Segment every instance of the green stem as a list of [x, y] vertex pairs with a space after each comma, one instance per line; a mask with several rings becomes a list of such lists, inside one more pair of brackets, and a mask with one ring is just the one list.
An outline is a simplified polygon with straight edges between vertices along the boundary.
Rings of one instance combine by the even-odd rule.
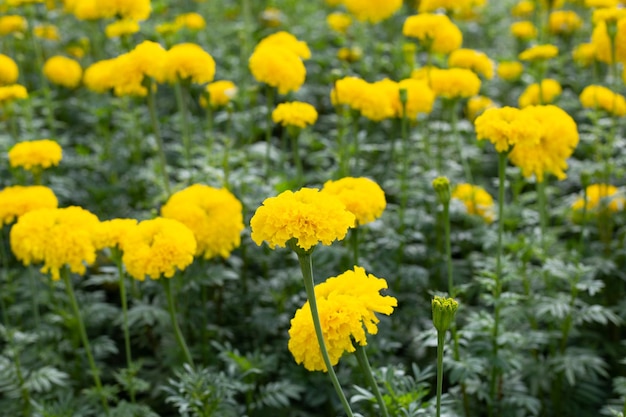
[[546, 178], [542, 181], [538, 181], [536, 185], [537, 189], [538, 200], [540, 220], [540, 233], [541, 235], [540, 239], [542, 248], [545, 253], [546, 249], [546, 234], [548, 223], [548, 217], [546, 209], [546, 189], [545, 182]]
[[272, 115], [274, 103], [274, 88], [270, 86], [267, 86], [266, 109], [266, 120], [265, 133], [266, 149], [264, 165], [265, 171], [265, 177], [268, 178], [270, 169], [270, 158], [271, 140], [273, 123], [272, 119]]
[[438, 331], [437, 361], [437, 382], [436, 405], [436, 416], [440, 417], [441, 413], [441, 401], [443, 382], [443, 358], [444, 344], [445, 332], [441, 331]]
[[[128, 323], [128, 310], [125, 280], [125, 274], [121, 257], [121, 253], [116, 249], [112, 249], [115, 252], [114, 257], [118, 270], [120, 296], [122, 307], [123, 330], [124, 334], [126, 362], [129, 373], [133, 368], [129, 330]], [[135, 404], [135, 392], [133, 379], [132, 376], [129, 380], [129, 387], [131, 402]]]
[[157, 144], [157, 149], [159, 157], [162, 177], [164, 189], [168, 197], [171, 195], [170, 183], [167, 168], [167, 162], [165, 152], [163, 139], [161, 135], [160, 127], [157, 115], [153, 87], [153, 82], [151, 78], [147, 78], [147, 91], [148, 89], [147, 97], [147, 101], [150, 117], [152, 128]]
[[189, 170], [189, 177], [191, 181], [192, 158], [191, 139], [188, 118], [188, 112], [183, 87], [184, 80], [180, 80], [174, 84], [176, 100], [180, 115], [181, 130], [184, 149], [185, 162], [187, 170]]
[[352, 249], [353, 259], [353, 266], [359, 264], [359, 228], [357, 223], [357, 226], [351, 229], [350, 232], [350, 240]]
[[326, 365], [329, 377], [346, 413], [350, 417], [355, 417], [347, 400], [331, 363], [324, 339], [323, 333], [319, 316], [314, 288], [314, 280], [313, 275], [311, 251], [307, 251], [299, 250], [294, 248], [297, 254], [303, 277], [304, 284], [311, 311], [315, 331], [324, 363]]
[[101, 397], [102, 404], [105, 410], [106, 415], [109, 415], [109, 408], [106, 396], [105, 396], [100, 378], [100, 372], [93, 357], [91, 348], [85, 327], [75, 295], [70, 277], [69, 271], [67, 267], [63, 267], [61, 270], [61, 275], [65, 285], [67, 294], [69, 298], [78, 326], [79, 333], [87, 356], [96, 388]]
[[290, 133], [294, 163], [296, 167], [297, 172], [296, 176], [298, 188], [303, 185], [302, 178], [303, 180], [303, 169], [302, 162], [300, 157], [299, 148], [298, 138], [299, 138], [300, 131], [298, 128], [297, 131], [291, 132]]
[[354, 343], [357, 360], [363, 372], [365, 377], [373, 392], [379, 405], [381, 411], [384, 417], [390, 417], [384, 400], [379, 388], [377, 384], [366, 353], [365, 347], [357, 343]]
[[206, 137], [208, 154], [208, 163], [211, 167], [213, 164], [213, 160], [215, 140], [214, 121], [214, 115], [213, 108], [210, 102], [210, 94], [207, 92], [205, 92], [206, 104]]
[[171, 288], [170, 282], [171, 278], [161, 278], [165, 291], [168, 305], [168, 309], [172, 323], [175, 335], [176, 340], [179, 346], [185, 357], [185, 361], [193, 367], [195, 367], [192, 357], [183, 336], [178, 323], [176, 316], [176, 312], [173, 294]]
[[446, 256], [447, 271], [448, 285], [448, 291], [449, 297], [455, 297], [455, 292], [453, 280], [453, 270], [451, 250], [451, 234], [450, 230], [449, 201], [443, 203], [443, 217], [445, 238]]
[[456, 111], [456, 104], [458, 100], [454, 99], [448, 103], [450, 112], [450, 116], [451, 132], [454, 142], [457, 148], [457, 152], [460, 156], [466, 179], [467, 182], [473, 184], [473, 177], [469, 163], [463, 151], [462, 136], [458, 134], [458, 117]]
[[399, 212], [400, 228], [400, 233], [403, 234], [405, 225], [404, 218], [405, 212], [408, 201], [408, 179], [410, 147], [409, 140], [408, 118], [406, 114], [406, 100], [402, 104], [401, 131], [403, 148], [401, 182], [401, 192]]

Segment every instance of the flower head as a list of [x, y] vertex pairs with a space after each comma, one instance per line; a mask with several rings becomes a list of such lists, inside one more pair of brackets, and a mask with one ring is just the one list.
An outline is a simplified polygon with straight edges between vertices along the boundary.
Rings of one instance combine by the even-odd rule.
[[607, 184], [592, 184], [587, 187], [585, 192], [586, 196], [586, 202], [584, 196], [577, 199], [572, 205], [572, 210], [579, 211], [585, 210], [592, 213], [602, 210], [613, 212], [623, 211], [626, 204], [626, 199], [619, 191], [617, 187]]
[[[220, 80], [207, 84], [206, 91], [209, 96], [209, 103], [211, 107], [215, 108], [227, 105], [238, 93], [238, 88], [232, 81], [224, 80]], [[201, 106], [205, 107], [208, 105], [205, 97], [201, 95], [200, 102]]]
[[452, 192], [452, 198], [461, 201], [464, 205], [468, 214], [473, 215], [477, 215], [483, 218], [486, 222], [491, 223], [494, 219], [494, 201], [490, 194], [483, 188], [479, 186], [466, 183], [456, 185]]
[[536, 45], [526, 49], [519, 54], [518, 58], [523, 61], [537, 61], [548, 60], [557, 56], [558, 54], [558, 47], [554, 45], [548, 44], [544, 44], [542, 45]]
[[426, 13], [422, 13], [407, 18], [403, 26], [403, 35], [409, 37], [417, 38], [420, 42], [428, 51], [436, 53], [447, 54], [461, 47], [463, 36], [460, 30], [446, 15]]
[[[406, 116], [410, 119], [415, 119], [420, 113], [425, 114], [429, 114], [432, 110], [436, 96], [434, 91], [429, 86], [426, 80], [410, 79], [401, 80], [397, 85], [398, 90], [405, 90], [407, 95], [406, 100]], [[398, 93], [394, 99], [394, 107], [396, 110], [396, 117], [402, 118], [402, 104]]]
[[538, 31], [536, 27], [532, 22], [528, 21], [513, 22], [510, 27], [510, 32], [515, 38], [526, 41], [536, 38]]
[[551, 12], [548, 25], [550, 32], [557, 35], [569, 35], [581, 28], [584, 22], [576, 12], [572, 11], [559, 10]]
[[477, 95], [480, 89], [481, 81], [479, 77], [471, 70], [463, 68], [453, 68], [449, 69], [433, 69], [430, 73], [430, 86], [437, 96], [449, 99], [462, 98], [467, 98]]
[[292, 91], [297, 91], [301, 87], [305, 80], [306, 74], [306, 69], [300, 57], [293, 51], [284, 47], [275, 45], [267, 45], [264, 47], [255, 49], [249, 60], [249, 67], [252, 74], [257, 81], [268, 84], [269, 86], [277, 88], [280, 94], [286, 94]]
[[303, 60], [308, 60], [311, 56], [311, 52], [306, 42], [298, 40], [295, 36], [288, 32], [284, 31], [280, 31], [264, 38], [259, 42], [255, 48], [255, 50], [261, 49], [268, 46], [284, 48], [294, 53]]
[[542, 132], [542, 127], [536, 119], [527, 113], [523, 113], [520, 109], [506, 106], [501, 108], [494, 108], [485, 110], [481, 115], [477, 117], [474, 123], [478, 140], [488, 140], [492, 142], [497, 152], [508, 152], [514, 146], [518, 144], [527, 142], [531, 144], [535, 144], [539, 142]]
[[4, 188], [0, 192], [0, 225], [11, 223], [24, 214], [30, 211], [42, 208], [57, 208], [58, 201], [53, 191], [49, 187], [35, 185], [37, 186], [12, 186]]
[[498, 106], [489, 98], [485, 96], [475, 96], [470, 98], [467, 102], [466, 109], [466, 115], [468, 120], [473, 121], [481, 114], [486, 110], [490, 108], [497, 108]]
[[286, 191], [277, 196], [266, 199], [256, 211], [250, 222], [252, 230], [251, 238], [258, 246], [265, 240], [273, 249], [277, 246], [284, 247], [292, 238], [297, 246], [304, 250], [308, 250], [320, 242], [325, 245], [330, 245], [333, 241], [343, 239], [349, 228], [355, 226], [355, 216], [347, 210], [344, 204], [336, 197], [313, 188], [303, 188], [296, 192]]
[[615, 116], [621, 117], [626, 115], [626, 99], [621, 95], [603, 86], [595, 85], [591, 85], [584, 88], [579, 97], [583, 107], [594, 109], [601, 109]]
[[195, 12], [191, 12], [178, 15], [174, 20], [174, 24], [179, 27], [183, 27], [195, 31], [204, 29], [206, 26], [206, 22], [203, 16]]
[[105, 28], [105, 35], [109, 38], [116, 38], [133, 34], [139, 32], [140, 28], [138, 21], [128, 19], [124, 19], [115, 21], [109, 24]]
[[53, 83], [70, 89], [75, 88], [80, 84], [82, 77], [82, 68], [78, 62], [70, 58], [58, 55], [57, 55], [50, 58], [44, 63], [43, 72], [46, 78]]
[[572, 57], [575, 62], [584, 67], [591, 65], [596, 59], [596, 47], [592, 42], [579, 44], [572, 52]]
[[25, 32], [28, 26], [27, 20], [23, 17], [19, 15], [5, 15], [0, 17], [0, 36], [3, 36], [14, 33], [21, 33]]
[[112, 89], [114, 85], [113, 68], [117, 63], [116, 59], [105, 59], [107, 60], [96, 61], [84, 70], [83, 83], [89, 90], [99, 93], [104, 93]]
[[28, 98], [28, 93], [25, 87], [21, 85], [17, 84], [12, 84], [14, 85], [0, 86], [0, 104], [10, 102], [19, 99], [24, 99]]
[[111, 220], [102, 221], [97, 238], [99, 248], [116, 248], [121, 249], [122, 243], [126, 238], [127, 235], [135, 228], [138, 223], [136, 219], [120, 218], [116, 218]]
[[6, 55], [0, 53], [0, 86], [14, 84], [17, 80], [19, 76], [19, 70], [17, 65], [13, 59]]
[[349, 212], [355, 215], [357, 225], [361, 225], [372, 222], [381, 216], [386, 206], [385, 193], [377, 183], [370, 179], [363, 177], [346, 177], [335, 181], [330, 180], [325, 183], [322, 189], [322, 193], [326, 193], [335, 196], [341, 200]]
[[[332, 365], [337, 364], [344, 352], [354, 352], [353, 341], [362, 346], [367, 344], [366, 333], [377, 334], [379, 320], [375, 313], [390, 315], [398, 303], [394, 297], [381, 295], [380, 291], [387, 288], [386, 280], [366, 273], [363, 268], [355, 266], [353, 270], [349, 270], [338, 276], [329, 278], [324, 282], [315, 286], [315, 294], [324, 338]], [[316, 337], [308, 300], [295, 314], [291, 322], [288, 347], [298, 364], [302, 363], [308, 371], [327, 371], [318, 344], [312, 342]]]
[[62, 149], [55, 140], [43, 139], [41, 140], [29, 141], [21, 142], [13, 146], [8, 153], [9, 160], [11, 167], [21, 167], [27, 170], [40, 169], [44, 169], [58, 165], [62, 158]]
[[317, 120], [318, 114], [314, 106], [310, 104], [302, 102], [290, 102], [288, 103], [281, 103], [272, 111], [272, 119], [274, 123], [279, 123], [284, 126], [293, 126], [301, 128], [314, 124]]
[[591, 43], [596, 47], [596, 57], [599, 61], [610, 64], [612, 63], [613, 43], [608, 28], [609, 24], [613, 26], [615, 31], [614, 45], [615, 47], [615, 58], [617, 62], [626, 62], [626, 17], [624, 17], [613, 23], [608, 23], [605, 21], [599, 21], [594, 27], [591, 38]]
[[531, 105], [548, 104], [553, 103], [556, 98], [561, 94], [562, 88], [558, 81], [553, 79], [543, 79], [541, 82], [541, 90], [538, 83], [534, 83], [528, 86], [521, 95], [518, 101], [519, 108], [523, 108]]
[[497, 76], [507, 81], [515, 81], [519, 79], [524, 69], [522, 64], [517, 61], [503, 61], [498, 64], [497, 71]]
[[432, 301], [433, 324], [438, 332], [443, 332], [447, 331], [454, 319], [458, 308], [458, 302], [451, 298], [446, 298], [438, 296], [435, 296]]
[[357, 20], [362, 21], [368, 21], [372, 23], [377, 23], [388, 18], [395, 13], [402, 7], [403, 1], [401, 0], [387, 0], [383, 1], [377, 0], [343, 0], [343, 3], [349, 12], [356, 17]]
[[494, 64], [484, 52], [462, 48], [452, 52], [448, 58], [448, 65], [451, 67], [466, 68], [471, 70], [487, 79], [493, 78], [494, 72]]
[[33, 31], [34, 35], [41, 39], [52, 41], [59, 41], [61, 38], [58, 27], [54, 25], [48, 24], [42, 24], [34, 27]]
[[172, 84], [184, 80], [189, 80], [194, 83], [201, 84], [213, 81], [216, 67], [213, 57], [198, 45], [193, 43], [183, 43], [175, 45], [164, 54], [159, 71], [156, 75], [156, 79], [162, 83], [166, 82]]
[[350, 26], [352, 25], [352, 18], [347, 14], [339, 12], [333, 12], [327, 16], [326, 20], [329, 27], [336, 32], [341, 34], [345, 34]]

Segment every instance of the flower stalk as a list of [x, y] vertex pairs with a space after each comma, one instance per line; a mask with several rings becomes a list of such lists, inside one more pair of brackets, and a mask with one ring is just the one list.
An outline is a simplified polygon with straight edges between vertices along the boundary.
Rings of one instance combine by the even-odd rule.
[[[133, 369], [133, 365], [128, 322], [128, 310], [124, 270], [120, 250], [113, 248], [112, 250], [114, 259], [118, 270], [119, 286], [122, 309], [122, 322], [124, 337], [126, 362], [129, 370]], [[135, 392], [133, 378], [129, 378], [129, 392], [132, 404], [135, 404]]]
[[175, 336], [177, 343], [184, 356], [186, 362], [193, 367], [195, 367], [191, 354], [183, 336], [176, 317], [176, 311], [175, 304], [170, 282], [171, 278], [161, 278], [165, 292], [167, 300], [168, 306], [168, 311], [170, 315], [171, 320]]
[[147, 100], [152, 129], [157, 143], [157, 147], [159, 158], [164, 189], [168, 197], [172, 194], [171, 193], [169, 178], [167, 170], [167, 162], [164, 147], [163, 139], [161, 135], [159, 122], [157, 117], [154, 93], [153, 88], [153, 82], [151, 78], [147, 78]]
[[368, 359], [365, 347], [357, 343], [354, 344], [356, 351], [355, 351], [358, 363], [362, 370], [367, 381], [370, 386], [379, 405], [383, 417], [390, 417], [387, 409], [386, 404], [376, 381]]

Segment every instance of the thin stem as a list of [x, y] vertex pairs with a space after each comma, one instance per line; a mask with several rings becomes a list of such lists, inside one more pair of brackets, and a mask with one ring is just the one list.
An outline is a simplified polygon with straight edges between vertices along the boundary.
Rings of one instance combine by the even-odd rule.
[[443, 357], [445, 332], [441, 331], [438, 331], [437, 360], [437, 383], [436, 406], [436, 416], [440, 417], [441, 413], [441, 401], [443, 382]]
[[303, 169], [302, 162], [300, 157], [298, 140], [300, 132], [300, 129], [297, 128], [290, 132], [291, 141], [294, 163], [296, 167], [297, 173], [296, 180], [297, 178], [297, 185], [300, 186], [302, 185], [303, 173]]
[[548, 217], [546, 209], [546, 202], [545, 177], [543, 181], [538, 181], [536, 185], [537, 189], [538, 200], [540, 220], [540, 232], [541, 236], [540, 239], [542, 248], [545, 253], [546, 249], [546, 232], [548, 224]]
[[310, 251], [306, 252], [300, 250], [296, 250], [302, 273], [305, 288], [311, 311], [313, 323], [323, 360], [327, 368], [329, 377], [346, 413], [350, 417], [354, 417], [353, 413], [340, 385], [339, 381], [332, 366], [325, 342], [319, 316], [314, 288], [314, 282], [312, 266], [312, 260]]
[[150, 117], [152, 128], [157, 144], [157, 149], [159, 157], [164, 190], [169, 197], [171, 193], [169, 178], [167, 170], [167, 164], [163, 141], [160, 130], [160, 127], [157, 115], [153, 87], [153, 82], [151, 78], [148, 78], [147, 93], [147, 101]]
[[185, 357], [186, 362], [190, 364], [193, 367], [195, 367], [192, 357], [183, 336], [178, 323], [176, 316], [176, 312], [173, 294], [171, 289], [170, 280], [172, 278], [161, 278], [165, 291], [168, 305], [168, 309], [172, 323], [175, 335], [176, 340], [179, 346]]
[[352, 228], [350, 231], [350, 241], [352, 249], [353, 259], [353, 265], [358, 265], [359, 263], [359, 228], [357, 224], [357, 227]]
[[399, 212], [400, 226], [400, 233], [403, 233], [405, 224], [404, 219], [405, 210], [408, 203], [408, 182], [409, 160], [410, 151], [409, 148], [409, 139], [408, 118], [406, 114], [406, 99], [402, 103], [401, 131], [403, 150], [402, 161], [401, 186], [401, 192]]
[[79, 333], [84, 347], [91, 370], [95, 385], [97, 390], [100, 395], [103, 406], [107, 415], [109, 415], [109, 408], [106, 396], [105, 396], [100, 378], [100, 372], [93, 357], [91, 348], [85, 327], [75, 295], [70, 277], [69, 271], [67, 267], [63, 267], [61, 270], [61, 275], [65, 285], [66, 291], [70, 301], [78, 326]]
[[377, 384], [366, 353], [365, 347], [357, 343], [354, 343], [357, 360], [363, 372], [365, 377], [373, 392], [379, 405], [381, 411], [384, 417], [390, 417], [384, 400], [379, 388]]
[[445, 238], [446, 256], [447, 271], [448, 285], [448, 291], [449, 297], [455, 297], [455, 292], [453, 280], [453, 270], [451, 250], [451, 237], [450, 226], [449, 205], [449, 201], [443, 203], [443, 217]]
[[[192, 159], [191, 140], [188, 119], [188, 111], [184, 94], [183, 86], [184, 80], [180, 80], [174, 84], [175, 93], [177, 104], [180, 114], [180, 120], [186, 167], [190, 171], [192, 167]], [[190, 172], [189, 174], [189, 178], [191, 178]]]
[[266, 149], [264, 165], [265, 171], [265, 177], [268, 178], [270, 169], [270, 160], [271, 138], [273, 123], [272, 118], [272, 114], [274, 103], [274, 88], [270, 86], [267, 86], [266, 109], [266, 122], [265, 131]]
[[[123, 327], [125, 346], [125, 351], [127, 366], [129, 373], [133, 368], [128, 321], [128, 311], [126, 290], [125, 283], [125, 274], [121, 257], [121, 253], [117, 249], [113, 249], [115, 253], [114, 258], [117, 265], [118, 271], [120, 295], [122, 310]], [[134, 405], [135, 402], [135, 392], [133, 379], [132, 376], [129, 380], [129, 388], [131, 401]]]
[[450, 116], [451, 132], [452, 136], [457, 148], [457, 152], [460, 156], [463, 168], [466, 181], [473, 184], [473, 177], [469, 163], [463, 151], [462, 137], [458, 133], [458, 117], [456, 111], [456, 104], [458, 100], [452, 99], [448, 104], [450, 111]]

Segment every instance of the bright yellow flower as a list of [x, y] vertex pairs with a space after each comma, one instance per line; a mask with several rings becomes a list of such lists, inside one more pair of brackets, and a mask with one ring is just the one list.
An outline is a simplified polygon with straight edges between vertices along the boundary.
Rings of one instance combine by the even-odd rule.
[[40, 169], [44, 169], [58, 165], [62, 158], [62, 149], [55, 140], [43, 139], [42, 140], [26, 141], [15, 144], [8, 153], [9, 160], [11, 167], [21, 167], [27, 170]]
[[452, 52], [448, 58], [448, 67], [456, 67], [469, 69], [480, 75], [481, 75], [487, 79], [492, 79], [494, 74], [494, 62], [484, 53], [476, 50], [461, 48]]
[[612, 115], [620, 117], [626, 115], [626, 99], [621, 95], [603, 86], [596, 85], [586, 86], [581, 93], [579, 98], [583, 107], [595, 109], [602, 109]]
[[558, 50], [557, 46], [549, 44], [545, 44], [541, 45], [536, 45], [529, 48], [523, 51], [519, 54], [518, 59], [525, 61], [532, 61], [547, 60], [556, 57], [558, 54]]
[[73, 206], [65, 208], [44, 208], [30, 211], [21, 216], [11, 230], [10, 237], [11, 248], [17, 259], [27, 266], [36, 263], [43, 263], [41, 273], [50, 273], [53, 280], [59, 280], [61, 267], [68, 266], [70, 271], [81, 275], [86, 272], [86, 265], [90, 265], [96, 260], [96, 250], [101, 249], [97, 245], [96, 240], [99, 233], [100, 223], [97, 217], [88, 211], [79, 207]]
[[[336, 365], [344, 352], [355, 352], [353, 341], [364, 347], [367, 343], [366, 333], [377, 334], [379, 320], [375, 313], [390, 315], [398, 303], [394, 297], [381, 295], [380, 291], [387, 288], [386, 280], [366, 273], [363, 268], [355, 266], [353, 270], [349, 270], [338, 276], [329, 278], [324, 282], [315, 286], [315, 294], [324, 338], [332, 366]], [[302, 364], [308, 371], [327, 371], [318, 343], [314, 343], [316, 336], [308, 300], [295, 314], [291, 322], [288, 347], [298, 364]]]
[[483, 218], [488, 224], [494, 221], [494, 202], [492, 196], [483, 188], [477, 185], [472, 185], [467, 183], [457, 184], [452, 193], [452, 198], [461, 201], [465, 206], [467, 213], [471, 215], [477, 215]]
[[596, 59], [596, 46], [592, 43], [582, 43], [575, 48], [572, 52], [572, 57], [575, 62], [584, 67], [591, 65]]
[[528, 0], [522, 0], [517, 3], [511, 10], [511, 15], [514, 17], [523, 18], [532, 16], [533, 12], [535, 8], [535, 4], [534, 1]]
[[308, 60], [311, 56], [311, 52], [306, 42], [298, 40], [295, 36], [285, 31], [280, 31], [264, 38], [255, 46], [255, 51], [269, 46], [275, 48], [281, 48], [286, 49], [294, 53], [303, 60]]
[[538, 31], [536, 27], [532, 22], [528, 21], [522, 21], [518, 22], [515, 22], [510, 25], [510, 32], [515, 38], [526, 41], [533, 39], [537, 37]]
[[565, 111], [553, 105], [545, 105], [541, 106], [531, 106], [524, 108], [521, 112], [531, 116], [541, 124], [541, 136], [539, 142], [535, 143], [523, 142], [516, 145], [509, 154], [510, 162], [522, 169], [522, 173], [526, 178], [535, 175], [538, 182], [543, 182], [545, 173], [551, 173], [561, 180], [566, 178], [565, 170], [568, 166], [566, 160], [571, 156], [579, 141], [579, 136], [576, 123]]
[[130, 35], [139, 32], [140, 28], [139, 23], [134, 20], [125, 19], [123, 20], [118, 20], [109, 24], [105, 28], [105, 35], [109, 38], [115, 38]]
[[582, 211], [583, 209], [594, 214], [595, 214], [602, 209], [611, 212], [623, 211], [626, 204], [626, 199], [619, 191], [617, 187], [607, 184], [591, 184], [586, 189], [586, 196], [587, 198], [586, 205], [584, 196], [582, 196], [575, 201], [572, 205], [572, 209], [576, 211]]
[[206, 26], [206, 22], [203, 16], [194, 12], [189, 13], [185, 13], [177, 16], [174, 21], [174, 24], [191, 30], [195, 30], [195, 31], [204, 29]]
[[481, 86], [481, 80], [474, 72], [468, 69], [460, 68], [453, 68], [449, 69], [433, 69], [430, 73], [430, 86], [437, 96], [449, 99], [462, 98], [468, 98], [478, 94]]
[[619, 4], [619, 0], [585, 0], [584, 5], [589, 8], [610, 8], [617, 7]]
[[54, 25], [48, 24], [43, 24], [35, 27], [33, 30], [34, 35], [39, 38], [52, 41], [58, 41], [61, 39], [58, 28]]
[[162, 60], [160, 70], [157, 76], [157, 80], [162, 83], [166, 82], [171, 84], [188, 79], [194, 83], [201, 84], [213, 81], [215, 73], [215, 62], [212, 56], [201, 48], [199, 45], [191, 43], [183, 43], [174, 46], [167, 51]]
[[466, 115], [469, 120], [473, 122], [481, 113], [490, 108], [495, 108], [499, 107], [488, 97], [484, 96], [474, 96], [469, 99], [466, 106]]
[[[402, 80], [397, 84], [398, 90], [404, 89], [407, 92], [406, 115], [409, 119], [415, 119], [420, 114], [429, 114], [432, 110], [436, 96], [434, 91], [429, 86], [426, 80], [420, 80], [411, 78]], [[399, 93], [393, 103], [396, 110], [396, 117], [401, 118], [402, 116], [402, 104], [400, 100], [400, 93]]]
[[19, 70], [17, 65], [13, 59], [6, 55], [0, 53], [0, 86], [14, 84], [17, 80], [19, 76]]
[[542, 127], [538, 121], [528, 113], [524, 113], [519, 109], [506, 106], [501, 108], [493, 108], [485, 110], [474, 122], [477, 138], [477, 140], [489, 140], [494, 146], [497, 152], [508, 152], [511, 148], [521, 143], [537, 144], [539, 141], [543, 132]]
[[524, 68], [520, 62], [514, 61], [503, 61], [498, 64], [497, 71], [497, 76], [507, 81], [514, 81], [518, 80], [523, 72]]
[[104, 4], [109, 3], [108, 9], [108, 17], [118, 16], [123, 19], [127, 19], [131, 20], [140, 21], [146, 20], [150, 16], [151, 10], [151, 0], [97, 0]]
[[239, 247], [241, 233], [244, 229], [242, 208], [242, 204], [234, 195], [224, 188], [219, 189], [200, 184], [195, 184], [173, 194], [162, 208], [161, 213], [163, 217], [177, 220], [184, 224], [193, 232], [197, 245], [195, 255], [209, 259], [219, 256], [226, 259], [233, 250]]
[[28, 98], [28, 93], [25, 87], [21, 85], [17, 84], [5, 86], [0, 86], [0, 103], [7, 103], [19, 99], [24, 99]]
[[552, 34], [561, 35], [569, 35], [581, 28], [583, 24], [583, 22], [579, 15], [572, 11], [558, 10], [560, 11], [554, 11], [550, 14], [548, 27]]
[[341, 34], [345, 34], [350, 26], [352, 25], [352, 18], [347, 14], [339, 12], [333, 12], [327, 16], [326, 20], [329, 27], [333, 30]]
[[116, 63], [115, 59], [109, 59], [105, 60], [97, 61], [85, 69], [83, 80], [84, 85], [90, 90], [99, 93], [104, 93], [112, 89], [114, 84], [112, 68]]
[[[599, 61], [610, 64], [612, 63], [612, 43], [607, 31], [607, 22], [601, 21], [595, 25], [592, 34], [591, 41], [596, 49], [596, 57]], [[615, 57], [617, 62], [626, 62], [626, 18], [623, 18], [616, 22], [615, 49]]]
[[274, 123], [279, 123], [283, 126], [293, 126], [301, 128], [314, 124], [317, 120], [318, 114], [314, 106], [310, 104], [302, 102], [289, 102], [287, 103], [281, 103], [272, 111], [272, 119]]
[[322, 189], [322, 193], [328, 193], [339, 198], [350, 212], [356, 217], [356, 226], [372, 222], [381, 216], [386, 206], [385, 194], [381, 187], [371, 179], [363, 177], [345, 177], [335, 181], [330, 180], [325, 183]]
[[521, 108], [527, 107], [533, 105], [548, 104], [553, 103], [556, 98], [562, 93], [562, 88], [559, 82], [553, 79], [545, 79], [541, 81], [541, 95], [540, 92], [539, 83], [534, 83], [528, 86], [522, 93], [518, 101], [518, 106]]
[[[144, 41], [128, 53], [120, 55], [110, 63], [102, 66], [102, 80], [106, 85], [106, 81], [110, 82], [116, 96], [146, 96], [148, 91], [143, 81], [147, 77], [157, 78], [162, 75], [161, 71], [167, 53], [159, 43], [148, 41]], [[108, 77], [105, 71], [109, 72]]]
[[57, 55], [50, 58], [44, 63], [43, 72], [46, 78], [53, 83], [71, 89], [76, 88], [81, 82], [83, 70], [79, 63], [73, 59], [58, 55]]
[[422, 46], [427, 50], [434, 53], [447, 54], [461, 47], [463, 38], [462, 33], [458, 27], [445, 15], [437, 14], [423, 13], [417, 15], [411, 16], [406, 19], [403, 26], [403, 35], [409, 37], [417, 38]]
[[403, 4], [403, 0], [387, 0], [383, 1], [377, 0], [343, 0], [343, 3], [349, 12], [359, 21], [368, 21], [371, 23], [377, 23], [390, 17], [400, 9]]
[[483, 6], [486, 4], [486, 0], [420, 0], [418, 10], [420, 13], [429, 12], [434, 12], [440, 9], [443, 9], [450, 12], [455, 15], [464, 15], [473, 10], [474, 8]]
[[162, 277], [172, 278], [177, 270], [183, 270], [193, 262], [197, 247], [193, 232], [186, 226], [177, 220], [158, 217], [153, 219], [141, 221], [137, 226], [129, 230], [121, 243], [121, 248], [124, 253], [122, 259], [130, 276], [142, 282], [146, 276], [152, 279], [158, 279]]
[[101, 226], [97, 235], [97, 246], [100, 248], [116, 248], [121, 249], [122, 243], [130, 232], [135, 228], [138, 222], [134, 219], [118, 218], [101, 222]]
[[261, 245], [264, 240], [273, 248], [277, 246], [284, 247], [292, 238], [301, 249], [308, 250], [320, 242], [325, 245], [330, 245], [333, 241], [343, 239], [349, 228], [355, 226], [355, 216], [346, 209], [344, 205], [338, 198], [311, 188], [303, 188], [296, 192], [286, 191], [277, 196], [266, 199], [256, 211], [250, 222], [252, 231], [251, 238], [257, 245]]
[[30, 211], [42, 208], [57, 208], [58, 201], [53, 191], [48, 187], [36, 185], [37, 186], [11, 186], [5, 188], [0, 191], [0, 225], [11, 223], [24, 214]]
[[28, 26], [27, 20], [23, 17], [19, 15], [6, 15], [0, 17], [0, 36], [3, 36], [14, 33], [21, 33], [25, 32]]
[[[238, 89], [236, 85], [231, 81], [222, 80], [207, 84], [206, 89], [208, 94], [211, 107], [215, 108], [226, 105], [237, 95]], [[206, 97], [202, 96], [200, 98], [200, 103], [202, 107], [207, 107]]]
[[277, 88], [280, 94], [286, 94], [290, 92], [299, 90], [306, 78], [306, 69], [301, 59], [297, 54], [290, 50], [279, 46], [267, 45], [266, 47], [260, 48], [257, 47], [249, 60], [249, 68], [254, 78], [258, 81], [269, 85], [269, 86]]

